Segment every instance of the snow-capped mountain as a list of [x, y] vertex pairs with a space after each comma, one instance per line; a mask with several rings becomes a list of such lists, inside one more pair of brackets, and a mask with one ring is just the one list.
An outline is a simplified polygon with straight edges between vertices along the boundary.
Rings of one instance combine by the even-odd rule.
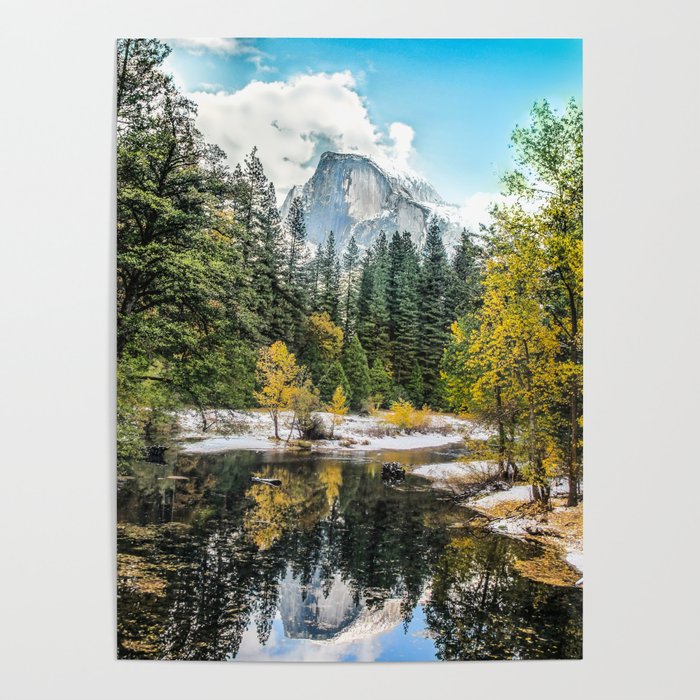
[[451, 247], [456, 243], [464, 224], [458, 207], [445, 202], [430, 183], [415, 174], [402, 171], [387, 164], [381, 165], [367, 156], [326, 152], [321, 157], [313, 176], [302, 186], [295, 186], [289, 191], [281, 209], [282, 218], [286, 217], [293, 198], [298, 195], [303, 203], [309, 243], [316, 244], [323, 242], [331, 229], [335, 234], [338, 247], [342, 251], [353, 233], [360, 248], [369, 247], [381, 229], [390, 235], [396, 230], [410, 232], [416, 244], [420, 246], [424, 239], [429, 221], [434, 215], [440, 224], [446, 246]]

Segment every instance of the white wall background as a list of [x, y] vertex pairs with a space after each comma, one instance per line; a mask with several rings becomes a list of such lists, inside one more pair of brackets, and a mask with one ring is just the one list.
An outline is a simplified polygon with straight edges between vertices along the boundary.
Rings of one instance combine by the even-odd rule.
[[[131, 0], [112, 2], [29, 0], [4, 3], [0, 28], [0, 429], [0, 697], [16, 700], [285, 698], [424, 698], [454, 693], [457, 697], [646, 699], [689, 698], [697, 687], [697, 580], [698, 360], [698, 182], [699, 72], [697, 3], [686, 1], [551, 0], [411, 3], [385, 0], [262, 2]], [[581, 662], [506, 662], [417, 665], [265, 665], [115, 661], [114, 468], [114, 363], [113, 88], [114, 39], [119, 36], [276, 36], [583, 36], [585, 57], [586, 180], [586, 534], [585, 659]]]

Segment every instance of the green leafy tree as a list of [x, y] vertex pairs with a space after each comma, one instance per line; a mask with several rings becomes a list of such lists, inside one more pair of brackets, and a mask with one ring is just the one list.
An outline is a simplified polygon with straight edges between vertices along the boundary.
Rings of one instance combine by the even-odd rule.
[[119, 40], [117, 48], [117, 367], [122, 380], [118, 397], [120, 415], [129, 416], [164, 405], [244, 405], [251, 398], [248, 390], [230, 391], [232, 375], [238, 375], [237, 387], [249, 387], [252, 370], [249, 361], [241, 363], [244, 348], [258, 339], [260, 325], [254, 301], [255, 291], [244, 262], [246, 234], [231, 208], [233, 182], [221, 150], [206, 143], [195, 125], [196, 106], [177, 91], [171, 78], [162, 72], [162, 63], [169, 53], [168, 47], [156, 40]]

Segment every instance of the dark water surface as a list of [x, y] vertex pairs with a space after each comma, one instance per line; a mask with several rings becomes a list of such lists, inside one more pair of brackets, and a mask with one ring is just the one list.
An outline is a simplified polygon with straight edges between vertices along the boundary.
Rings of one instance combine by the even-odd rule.
[[[470, 512], [452, 502], [422, 479], [411, 475], [398, 487], [382, 483], [380, 462], [395, 459], [417, 463], [446, 462], [457, 455], [445, 448], [389, 454], [329, 456], [243, 451], [212, 455], [179, 455], [171, 465], [136, 464], [133, 477], [120, 480], [118, 490], [118, 653], [120, 658], [280, 661], [417, 661], [475, 659], [580, 658], [582, 641], [582, 591], [542, 584], [521, 576], [515, 564], [538, 554], [538, 548], [468, 526]], [[251, 474], [282, 480], [280, 488], [250, 483]]]

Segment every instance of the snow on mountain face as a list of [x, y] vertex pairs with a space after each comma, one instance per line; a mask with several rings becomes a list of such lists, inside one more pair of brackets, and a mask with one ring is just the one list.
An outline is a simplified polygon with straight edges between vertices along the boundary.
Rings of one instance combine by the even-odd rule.
[[443, 232], [443, 239], [447, 247], [455, 246], [464, 225], [457, 207], [446, 203], [427, 180], [386, 165], [381, 166], [367, 156], [324, 152], [314, 174], [303, 187], [296, 186], [288, 193], [281, 210], [282, 217], [286, 217], [293, 198], [298, 195], [303, 201], [308, 240], [315, 244], [322, 243], [331, 230], [335, 233], [338, 249], [343, 250], [353, 233], [360, 248], [368, 248], [382, 229], [390, 236], [395, 231], [409, 231], [418, 246], [422, 245], [430, 218], [435, 215]]

